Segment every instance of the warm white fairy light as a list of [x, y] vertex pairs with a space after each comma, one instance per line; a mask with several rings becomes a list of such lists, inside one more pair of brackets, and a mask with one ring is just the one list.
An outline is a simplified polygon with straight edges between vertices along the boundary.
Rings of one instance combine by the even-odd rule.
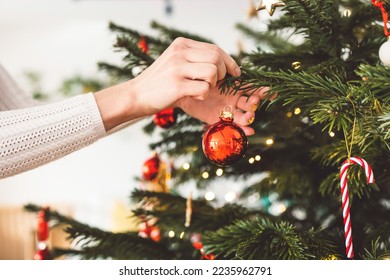
[[266, 144], [266, 145], [270, 146], [274, 144], [274, 140], [272, 138], [268, 138], [268, 140], [267, 138], [265, 142]]
[[278, 216], [287, 210], [287, 208], [285, 204], [281, 202], [274, 202], [269, 209], [270, 214], [276, 216]]
[[347, 9], [345, 9], [343, 13], [344, 17], [350, 17], [352, 13], [351, 10]]
[[286, 211], [287, 209], [285, 205], [281, 203], [278, 207], [279, 212], [282, 213]]
[[183, 164], [183, 169], [185, 170], [189, 170], [190, 168], [190, 164], [187, 162]]
[[220, 168], [216, 170], [216, 175], [218, 176], [222, 176], [223, 174], [223, 169]]
[[251, 157], [251, 159], [250, 157], [248, 161], [251, 165], [252, 164], [255, 162], [255, 158]]
[[332, 130], [330, 133], [329, 131], [329, 136], [332, 137], [336, 136], [335, 135], [335, 134]]
[[233, 191], [231, 191], [225, 194], [225, 200], [228, 202], [232, 202], [237, 198], [237, 194]]
[[171, 230], [171, 231], [168, 232], [168, 236], [171, 238], [174, 238], [175, 236], [175, 232]]
[[301, 109], [299, 108], [295, 108], [294, 110], [294, 114], [297, 115], [301, 113]]
[[215, 199], [215, 194], [212, 192], [210, 191], [205, 194], [205, 198], [207, 201], [211, 201]]
[[179, 237], [181, 239], [183, 239], [185, 234], [185, 232], [182, 232]]
[[292, 112], [288, 112], [287, 115], [288, 118], [291, 118], [293, 116]]
[[256, 155], [255, 158], [256, 161], [260, 161], [261, 160], [261, 156], [260, 155]]
[[205, 170], [202, 174], [202, 178], [207, 179], [209, 178], [209, 173], [206, 171]]

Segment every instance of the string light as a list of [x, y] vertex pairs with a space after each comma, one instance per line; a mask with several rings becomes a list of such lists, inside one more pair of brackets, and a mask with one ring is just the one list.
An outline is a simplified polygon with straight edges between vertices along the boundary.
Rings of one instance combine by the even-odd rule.
[[209, 178], [209, 173], [206, 171], [205, 170], [202, 174], [202, 178], [207, 179]]
[[274, 202], [269, 209], [270, 214], [275, 215], [273, 216], [278, 216], [287, 210], [286, 205], [280, 202]]
[[261, 160], [261, 156], [260, 155], [256, 155], [255, 158], [256, 161], [260, 161]]
[[268, 140], [267, 138], [265, 142], [266, 144], [266, 145], [270, 146], [274, 144], [274, 140], [272, 138], [268, 138]]
[[292, 112], [288, 112], [287, 115], [288, 118], [291, 118], [293, 116]]
[[225, 194], [225, 199], [227, 202], [231, 202], [233, 201], [237, 198], [237, 194], [233, 191], [231, 191]]
[[218, 176], [222, 176], [223, 174], [223, 169], [220, 168], [216, 170], [216, 175]]
[[301, 113], [301, 109], [298, 107], [294, 109], [294, 114], [297, 115]]
[[185, 170], [189, 170], [190, 168], [190, 164], [188, 163], [184, 163], [183, 166], [184, 171]]
[[205, 198], [207, 201], [211, 201], [215, 199], [215, 194], [212, 192], [210, 191], [205, 194]]
[[350, 17], [352, 13], [351, 10], [347, 9], [345, 9], [343, 13], [344, 17]]
[[181, 239], [183, 239], [185, 234], [185, 232], [182, 232], [179, 237]]
[[248, 158], [250, 159], [248, 160], [250, 164], [253, 164], [255, 162], [255, 158], [251, 157], [252, 158]]
[[175, 236], [175, 232], [171, 230], [171, 231], [168, 232], [168, 236], [171, 238], [174, 238]]
[[335, 135], [335, 134], [332, 130], [330, 133], [329, 131], [329, 136], [332, 137], [336, 136]]

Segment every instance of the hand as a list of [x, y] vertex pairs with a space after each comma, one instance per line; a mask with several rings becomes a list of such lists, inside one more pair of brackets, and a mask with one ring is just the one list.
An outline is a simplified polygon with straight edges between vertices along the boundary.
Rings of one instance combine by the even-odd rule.
[[187, 97], [193, 100], [205, 100], [208, 96], [217, 86], [217, 82], [223, 79], [227, 73], [236, 76], [241, 74], [240, 68], [232, 58], [220, 48], [215, 45], [178, 37], [162, 54], [154, 63], [135, 78], [133, 85], [138, 93], [137, 98], [139, 107], [144, 109], [144, 115], [153, 114], [169, 107], [178, 106], [181, 99]]
[[217, 87], [215, 87], [210, 90], [208, 97], [204, 100], [195, 100], [189, 97], [184, 97], [178, 101], [178, 106], [184, 110], [188, 114], [208, 124], [213, 124], [219, 120], [220, 113], [223, 109], [225, 105], [229, 105], [233, 107], [234, 122], [241, 126], [247, 136], [254, 134], [254, 129], [248, 126], [253, 123], [255, 117], [255, 113], [262, 99], [268, 98], [265, 93], [268, 91], [268, 87], [261, 88], [253, 92], [250, 96], [244, 95], [242, 91], [238, 91], [235, 95], [222, 95]]
[[169, 107], [180, 107], [188, 114], [209, 124], [216, 122], [223, 107], [228, 104], [234, 107], [235, 122], [242, 126], [246, 134], [250, 135], [254, 133], [253, 129], [247, 126], [254, 121], [254, 113], [260, 101], [264, 97], [262, 88], [249, 98], [243, 96], [241, 92], [229, 97], [220, 94], [218, 87], [219, 82], [228, 74], [235, 76], [241, 75], [240, 68], [228, 54], [215, 45], [182, 38], [178, 38], [169, 46], [155, 62], [135, 78], [126, 82], [95, 93], [96, 100], [105, 126], [107, 131], [125, 122], [141, 117], [151, 115]]

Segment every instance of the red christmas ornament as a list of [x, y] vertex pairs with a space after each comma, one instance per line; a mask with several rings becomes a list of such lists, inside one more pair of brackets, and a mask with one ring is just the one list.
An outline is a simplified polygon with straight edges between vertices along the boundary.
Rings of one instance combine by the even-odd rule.
[[[195, 249], [200, 251], [201, 255], [201, 259], [214, 260], [215, 260], [215, 255], [211, 253], [212, 254], [205, 254], [205, 253], [202, 242], [200, 240], [200, 234], [199, 237], [191, 238], [192, 240], [192, 244]], [[194, 241], [195, 240], [197, 241]]]
[[155, 242], [159, 242], [161, 239], [160, 229], [156, 226], [152, 225], [153, 226], [149, 225], [147, 221], [145, 221], [140, 225], [139, 236], [143, 237], [144, 238], [149, 238], [153, 240]]
[[162, 128], [169, 128], [173, 126], [176, 122], [177, 115], [176, 114], [174, 108], [169, 108], [164, 110], [163, 110], [158, 113], [154, 114], [154, 123], [158, 126]]
[[146, 38], [143, 36], [141, 36], [139, 41], [138, 44], [139, 49], [144, 53], [148, 54], [149, 50]]
[[46, 247], [42, 249], [39, 249], [34, 255], [33, 259], [36, 260], [52, 260], [52, 257], [50, 252], [48, 248]]
[[203, 248], [203, 244], [200, 242], [198, 241], [193, 243], [193, 247], [197, 250], [201, 250]]
[[37, 231], [37, 240], [40, 241], [45, 241], [48, 239], [49, 235], [49, 230], [48, 221], [46, 217], [46, 211], [44, 210], [40, 210], [38, 214]]
[[156, 153], [155, 155], [145, 161], [142, 168], [142, 173], [144, 180], [151, 181], [157, 178], [157, 176], [159, 172], [161, 162], [160, 159]]
[[248, 146], [247, 138], [244, 132], [238, 125], [233, 122], [233, 115], [231, 112], [223, 111], [220, 117], [220, 121], [212, 125], [205, 133], [203, 137], [202, 145], [205, 156], [212, 162], [218, 165], [223, 166], [234, 164], [244, 157]]

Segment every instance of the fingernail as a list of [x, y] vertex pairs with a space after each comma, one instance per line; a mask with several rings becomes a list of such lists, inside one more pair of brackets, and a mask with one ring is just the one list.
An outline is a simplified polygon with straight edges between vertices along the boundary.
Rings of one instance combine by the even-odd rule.
[[241, 75], [241, 71], [240, 67], [236, 67], [234, 71], [236, 76], [240, 76]]
[[252, 111], [256, 111], [258, 109], [259, 103], [254, 103], [252, 106]]
[[248, 122], [250, 124], [252, 124], [253, 123], [255, 118], [253, 117], [249, 119]]

